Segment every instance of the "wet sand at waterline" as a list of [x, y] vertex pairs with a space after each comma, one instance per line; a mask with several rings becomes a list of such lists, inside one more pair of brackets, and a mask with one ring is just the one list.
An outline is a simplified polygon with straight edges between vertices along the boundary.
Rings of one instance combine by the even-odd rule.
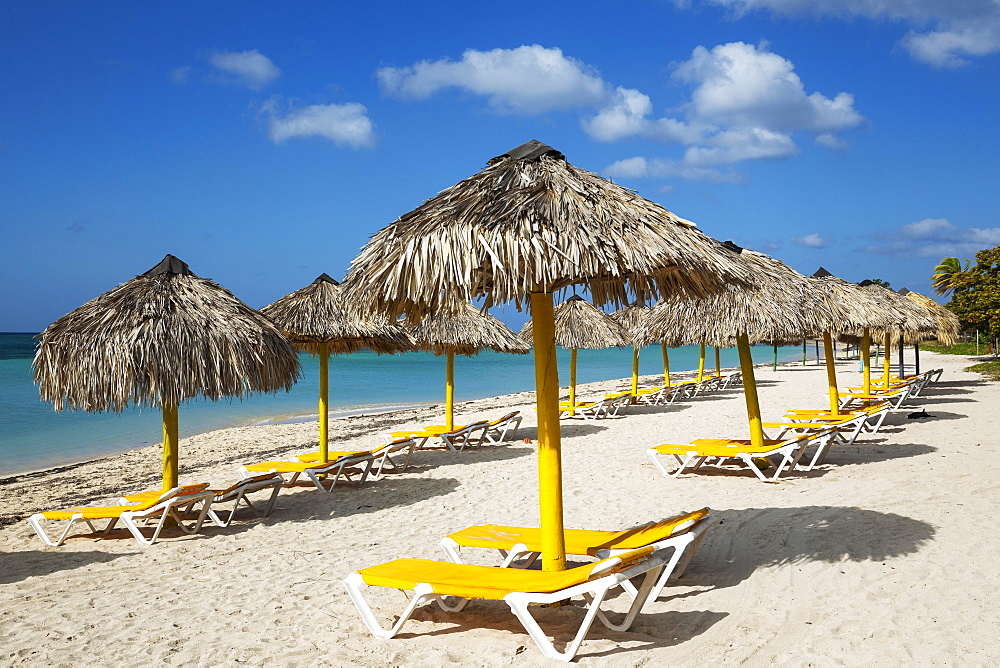
[[[1000, 445], [1000, 385], [963, 371], [967, 358], [921, 353], [922, 367], [944, 366], [945, 374], [906, 409], [891, 414], [879, 435], [832, 449], [825, 466], [811, 472], [792, 472], [775, 484], [760, 483], [748, 471], [664, 478], [645, 457], [648, 446], [703, 437], [746, 437], [745, 404], [740, 390], [718, 392], [671, 406], [635, 407], [619, 418], [562, 424], [566, 526], [617, 529], [709, 505], [713, 510], [709, 534], [683, 577], [649, 604], [628, 633], [611, 632], [596, 623], [576, 659], [582, 665], [875, 665], [957, 663], [994, 666], [999, 660], [996, 557], [1000, 544], [991, 520], [1000, 499], [995, 473]], [[534, 444], [536, 432], [531, 392], [460, 404], [457, 421], [494, 417], [518, 407], [526, 418], [516, 441], [458, 452], [419, 450], [408, 470], [359, 487], [340, 485], [328, 495], [305, 486], [283, 491], [270, 517], [238, 519], [229, 529], [208, 527], [196, 537], [170, 533], [153, 547], [141, 548], [125, 530], [106, 538], [76, 537], [60, 548], [44, 548], [23, 518], [35, 511], [98, 502], [159, 484], [159, 448], [154, 446], [86, 464], [5, 480], [0, 493], [0, 582], [0, 665], [79, 663], [106, 665], [263, 665], [536, 665], [547, 663], [504, 602], [472, 602], [462, 613], [450, 614], [430, 605], [420, 608], [396, 640], [377, 640], [367, 632], [340, 581], [353, 570], [403, 556], [442, 559], [439, 538], [474, 523], [538, 526]], [[227, 486], [237, 478], [236, 465], [308, 450], [316, 441], [315, 422], [226, 429], [181, 440], [181, 481]], [[788, 409], [825, 407], [826, 373], [820, 365], [757, 368], [763, 419], [776, 419]], [[419, 409], [333, 421], [331, 442], [336, 449], [365, 449], [381, 442], [380, 431], [441, 421], [440, 408]], [[579, 625], [583, 609], [573, 606], [537, 612], [544, 629], [562, 641]], [[401, 593], [369, 591], [376, 611], [386, 623], [403, 610]], [[626, 386], [624, 380], [581, 386], [581, 399]], [[858, 385], [857, 361], [838, 364], [840, 385]], [[480, 563], [494, 563], [495, 554], [469, 552]], [[610, 608], [626, 610], [625, 596], [616, 597]], [[906, 419], [923, 407], [932, 418]]]

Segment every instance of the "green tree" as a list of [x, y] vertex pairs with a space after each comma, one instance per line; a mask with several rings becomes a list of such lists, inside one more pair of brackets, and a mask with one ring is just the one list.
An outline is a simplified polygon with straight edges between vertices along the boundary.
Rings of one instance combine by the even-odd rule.
[[1000, 336], [1000, 244], [996, 248], [979, 251], [976, 255], [976, 264], [968, 270], [957, 274], [954, 280], [954, 295], [947, 305], [960, 319], [964, 325], [987, 331], [994, 338]]
[[943, 296], [955, 291], [958, 282], [962, 275], [970, 271], [971, 260], [965, 258], [965, 263], [964, 268], [956, 257], [946, 257], [935, 267], [935, 272], [932, 276], [933, 281], [932, 286], [937, 294]]
[[877, 278], [872, 279], [867, 279], [870, 283], [881, 286], [887, 289], [890, 289], [890, 282]]

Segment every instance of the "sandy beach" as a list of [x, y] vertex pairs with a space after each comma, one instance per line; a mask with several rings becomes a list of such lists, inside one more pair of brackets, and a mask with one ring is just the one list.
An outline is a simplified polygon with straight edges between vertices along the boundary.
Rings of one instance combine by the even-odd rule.
[[[1000, 442], [1000, 385], [963, 371], [968, 358], [921, 353], [922, 368], [944, 367], [942, 379], [889, 418], [880, 433], [832, 450], [825, 465], [811, 472], [792, 472], [774, 484], [760, 483], [748, 471], [664, 478], [645, 457], [648, 446], [703, 437], [745, 437], [745, 406], [740, 389], [719, 392], [670, 406], [634, 407], [618, 418], [562, 425], [566, 527], [618, 529], [710, 505], [712, 528], [684, 576], [648, 605], [628, 633], [611, 632], [596, 623], [576, 659], [581, 665], [801, 665], [998, 664], [999, 660], [996, 556], [1000, 541], [989, 523], [1000, 496], [994, 473]], [[152, 447], [85, 464], [7, 479], [0, 493], [0, 665], [365, 665], [558, 665], [543, 658], [505, 603], [476, 601], [456, 615], [428, 605], [418, 610], [399, 638], [379, 641], [367, 632], [340, 582], [350, 571], [400, 557], [443, 559], [439, 538], [474, 523], [538, 526], [534, 445], [533, 392], [460, 404], [458, 421], [490, 417], [518, 407], [526, 418], [516, 440], [455, 453], [437, 449], [416, 452], [409, 470], [358, 487], [347, 484], [326, 495], [306, 486], [283, 490], [269, 518], [245, 515], [226, 530], [208, 526], [196, 537], [173, 533], [143, 549], [124, 530], [102, 539], [80, 535], [58, 548], [44, 548], [24, 519], [35, 511], [101, 501], [159, 484], [159, 447]], [[315, 422], [227, 429], [181, 440], [181, 481], [227, 486], [237, 479], [236, 465], [307, 450], [316, 443]], [[762, 415], [775, 420], [790, 408], [824, 408], [826, 380], [823, 366], [758, 367]], [[381, 431], [441, 421], [438, 407], [332, 421], [331, 444], [338, 449], [367, 448], [381, 442]], [[540, 610], [542, 627], [562, 640], [580, 623], [582, 607]], [[373, 606], [385, 622], [401, 611], [405, 600], [397, 592], [373, 592]], [[582, 398], [625, 387], [627, 380], [582, 385]], [[838, 363], [840, 385], [858, 384], [857, 361]], [[496, 563], [494, 554], [470, 552], [479, 563]], [[923, 407], [932, 417], [907, 419]], [[611, 609], [628, 607], [620, 595]]]

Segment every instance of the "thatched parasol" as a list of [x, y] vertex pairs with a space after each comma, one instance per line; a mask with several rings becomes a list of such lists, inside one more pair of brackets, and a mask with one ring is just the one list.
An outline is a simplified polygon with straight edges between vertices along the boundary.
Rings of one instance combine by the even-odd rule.
[[163, 488], [168, 489], [177, 486], [177, 407], [185, 400], [200, 396], [210, 400], [290, 388], [301, 371], [293, 346], [275, 325], [212, 280], [200, 278], [175, 256], [167, 255], [157, 266], [90, 301], [49, 325], [41, 335], [34, 361], [34, 375], [42, 399], [53, 403], [57, 411], [64, 408], [121, 412], [129, 405], [161, 407], [163, 416], [164, 449]]
[[657, 296], [710, 294], [723, 281], [747, 282], [746, 269], [724, 253], [692, 224], [627, 189], [571, 165], [560, 152], [534, 140], [489, 161], [487, 168], [447, 189], [377, 233], [354, 260], [347, 282], [356, 283], [361, 307], [417, 321], [426, 314], [444, 311], [458, 312], [463, 302], [484, 297], [487, 305], [512, 301], [520, 307], [529, 302], [533, 318], [539, 428], [538, 458], [544, 569], [561, 570], [565, 564], [561, 480], [561, 454], [558, 413], [558, 378], [554, 361], [553, 292], [572, 285], [585, 285], [595, 304], [626, 305], [630, 293]]
[[414, 342], [401, 326], [385, 317], [361, 317], [353, 310], [348, 308], [344, 293], [335, 280], [324, 272], [311, 284], [285, 296], [263, 308], [261, 312], [273, 320], [299, 349], [319, 356], [320, 376], [318, 411], [319, 433], [319, 461], [328, 462], [328, 378], [330, 353], [350, 353], [365, 349], [381, 354], [414, 350]]
[[860, 343], [867, 387], [870, 391], [870, 332], [874, 330], [887, 329], [897, 326], [903, 320], [895, 311], [874, 298], [872, 294], [856, 284], [845, 281], [835, 276], [821, 266], [811, 277], [814, 291], [823, 295], [827, 303], [836, 303], [839, 308], [837, 317], [831, 319], [827, 328], [822, 331], [826, 363], [831, 411], [836, 416], [839, 412], [839, 390], [837, 386], [835, 359], [832, 337], [837, 336], [839, 340]]
[[[870, 280], [865, 280], [858, 284], [874, 299], [882, 305], [896, 312], [901, 321], [893, 327], [873, 330], [871, 334], [882, 337], [884, 347], [882, 384], [884, 388], [888, 388], [890, 380], [890, 353], [893, 340], [897, 338], [901, 346], [905, 338], [916, 337], [933, 333], [937, 328], [937, 323], [929, 312], [908, 298]], [[866, 393], [870, 391], [870, 369], [865, 378]]]
[[644, 324], [651, 308], [637, 301], [614, 312], [611, 317], [622, 326], [628, 336], [628, 340], [633, 346], [631, 390], [633, 402], [638, 393], [638, 371], [641, 345], [632, 342], [635, 336]]
[[747, 406], [751, 440], [758, 446], [764, 442], [750, 344], [755, 343], [800, 339], [815, 331], [822, 331], [837, 314], [837, 305], [812, 292], [809, 280], [774, 258], [738, 246], [728, 241], [720, 245], [746, 265], [756, 278], [751, 286], [727, 286], [715, 294], [699, 299], [664, 299], [650, 311], [645, 324], [634, 339], [638, 345], [665, 341], [677, 345], [712, 345], [720, 348], [734, 346], [738, 348]]
[[439, 355], [447, 355], [446, 372], [446, 423], [443, 427], [448, 431], [454, 430], [454, 358], [456, 354], [468, 356], [476, 355], [487, 348], [499, 353], [528, 354], [530, 347], [495, 317], [467, 302], [461, 312], [455, 315], [441, 313], [429, 316], [409, 330], [420, 349]]
[[[906, 297], [928, 312], [938, 325], [936, 331], [923, 333], [918, 336], [907, 337], [904, 341], [914, 346], [915, 373], [920, 374], [919, 344], [923, 341], [934, 339], [943, 345], [950, 346], [957, 342], [961, 326], [959, 319], [954, 313], [932, 298], [909, 290], [905, 288], [901, 288], [898, 293]], [[899, 342], [899, 377], [904, 376], [903, 349], [903, 342]]]
[[[577, 353], [578, 349], [598, 349], [628, 345], [627, 334], [618, 323], [607, 314], [575, 294], [553, 309], [555, 344], [571, 351], [569, 393], [570, 414], [575, 414]], [[533, 325], [530, 319], [522, 328], [518, 335], [524, 341], [533, 341]]]
[[916, 336], [910, 336], [905, 339], [907, 343], [917, 344], [922, 341], [935, 339], [941, 344], [947, 346], [954, 345], [957, 341], [961, 326], [959, 319], [953, 312], [932, 298], [903, 288], [899, 292], [929, 313], [936, 323], [936, 329], [932, 331], [925, 331]]

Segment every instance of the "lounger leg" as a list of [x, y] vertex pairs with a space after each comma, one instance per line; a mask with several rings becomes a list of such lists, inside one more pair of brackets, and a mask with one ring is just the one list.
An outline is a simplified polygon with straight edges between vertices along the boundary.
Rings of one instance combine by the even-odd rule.
[[528, 596], [522, 593], [516, 593], [508, 594], [504, 599], [544, 655], [549, 658], [569, 662], [575, 657], [580, 645], [591, 627], [606, 594], [607, 588], [591, 594], [593, 599], [588, 608], [583, 621], [574, 639], [568, 644], [563, 652], [558, 652], [530, 613], [528, 605], [534, 601]]
[[361, 591], [361, 587], [364, 583], [362, 576], [358, 573], [352, 573], [343, 581], [350, 597], [358, 609], [364, 623], [370, 632], [376, 637], [382, 639], [390, 639], [396, 635], [418, 606], [436, 596], [432, 593], [430, 585], [422, 583], [416, 586], [414, 593], [407, 606], [394, 625], [389, 629], [384, 629], [378, 621]]
[[375, 459], [373, 457], [366, 460], [364, 471], [358, 484], [359, 486], [365, 482], [369, 475], [373, 466]]
[[676, 580], [682, 577], [693, 557], [697, 552], [705, 538], [708, 531], [709, 525], [705, 520], [689, 533], [693, 536], [692, 541], [683, 551], [683, 553], [670, 576], [669, 579]]
[[267, 503], [264, 508], [262, 516], [268, 516], [272, 509], [277, 497], [281, 490], [282, 486], [280, 482], [276, 482], [272, 487], [272, 491]]
[[41, 523], [45, 521], [44, 515], [40, 514], [33, 514], [29, 519], [29, 523], [43, 543], [49, 546], [56, 547], [61, 546], [69, 534], [70, 530], [80, 519], [75, 517], [70, 519], [62, 532], [56, 541], [52, 541], [44, 530]]
[[[624, 632], [628, 630], [646, 602], [654, 591], [657, 596], [661, 587], [657, 586], [659, 579], [667, 579], [663, 574], [667, 573], [670, 565], [652, 569], [645, 573], [641, 584], [634, 597], [629, 610], [621, 623], [615, 624], [610, 621], [604, 612], [599, 609], [599, 603], [596, 596], [591, 604], [597, 609], [597, 615], [604, 626], [614, 631]], [[676, 563], [677, 551], [671, 561]], [[607, 589], [602, 593], [601, 600], [606, 595]]]

